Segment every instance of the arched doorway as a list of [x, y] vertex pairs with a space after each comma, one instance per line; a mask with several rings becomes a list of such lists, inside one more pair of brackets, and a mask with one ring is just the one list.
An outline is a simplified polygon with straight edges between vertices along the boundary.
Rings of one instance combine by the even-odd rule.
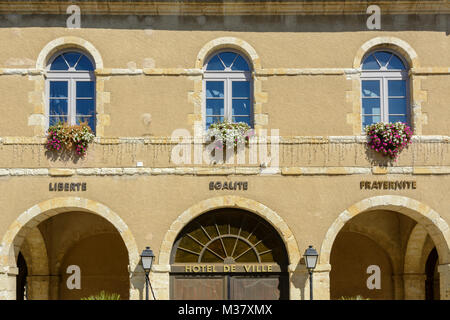
[[230, 208], [224, 208], [211, 211], [196, 218], [186, 225], [178, 235], [174, 244], [171, 255], [171, 271], [170, 278], [172, 299], [207, 299], [230, 300], [253, 299], [257, 300], [272, 299], [289, 299], [289, 279], [287, 271], [288, 259], [284, 243], [274, 228], [267, 222], [258, 216], [245, 210]]
[[440, 298], [439, 278], [439, 274], [437, 269], [438, 265], [438, 256], [436, 248], [433, 248], [428, 257], [426, 261], [425, 268], [426, 272], [425, 295], [425, 300], [439, 300]]
[[[7, 299], [16, 299], [17, 291], [16, 279], [23, 269], [17, 260], [20, 252], [22, 252], [27, 264], [29, 299], [78, 299], [96, 294], [103, 290], [120, 294], [121, 299], [138, 299], [142, 294], [142, 281], [137, 277], [138, 269], [139, 255], [133, 235], [123, 220], [107, 207], [97, 202], [81, 198], [68, 197], [48, 200], [38, 204], [25, 211], [12, 223], [3, 237], [0, 252], [0, 258], [7, 270], [18, 270], [18, 274], [12, 273], [0, 273], [0, 279], [9, 285], [0, 292], [1, 296]], [[78, 267], [82, 286], [68, 286], [69, 282], [76, 283], [68, 278], [75, 275], [74, 268], [67, 268], [74, 265]]]

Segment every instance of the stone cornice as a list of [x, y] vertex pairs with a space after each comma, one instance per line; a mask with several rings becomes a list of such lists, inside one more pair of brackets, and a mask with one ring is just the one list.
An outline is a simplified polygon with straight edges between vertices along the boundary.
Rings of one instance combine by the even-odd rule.
[[69, 5], [75, 4], [79, 6], [83, 14], [110, 15], [128, 15], [132, 14], [145, 15], [245, 15], [339, 15], [346, 14], [351, 15], [360, 14], [365, 15], [368, 5], [377, 4], [381, 9], [383, 14], [450, 14], [450, 4], [449, 0], [389, 1], [378, 1], [374, 3], [367, 1], [244, 1], [155, 1], [86, 1], [82, 2], [62, 1], [47, 1], [0, 1], [0, 14], [16, 13], [21, 14], [66, 14], [66, 10]]

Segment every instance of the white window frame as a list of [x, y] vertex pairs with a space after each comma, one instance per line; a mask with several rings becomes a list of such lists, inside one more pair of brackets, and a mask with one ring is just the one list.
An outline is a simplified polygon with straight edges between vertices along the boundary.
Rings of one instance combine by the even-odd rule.
[[[49, 109], [50, 111], [50, 81], [63, 81], [68, 82], [68, 112], [67, 117], [69, 125], [76, 125], [76, 83], [86, 81], [94, 81], [94, 89], [96, 85], [95, 71], [79, 71], [68, 69], [70, 70], [50, 70], [52, 64], [56, 58], [62, 54], [70, 52], [76, 52], [81, 54], [90, 60], [95, 70], [95, 64], [93, 60], [89, 55], [82, 51], [74, 49], [65, 49], [67, 50], [59, 51], [53, 55], [51, 59], [49, 59], [45, 75], [46, 113], [46, 129], [48, 129], [50, 120]], [[97, 126], [96, 97], [96, 88], [93, 96], [95, 111], [95, 126]], [[96, 132], [96, 127], [91, 129]]]
[[405, 70], [389, 70], [384, 67], [378, 70], [362, 70], [362, 65], [361, 68], [360, 84], [361, 86], [360, 90], [361, 100], [361, 115], [360, 119], [363, 133], [364, 133], [363, 120], [363, 101], [364, 97], [362, 93], [362, 81], [367, 80], [375, 80], [380, 81], [380, 122], [389, 122], [389, 106], [388, 83], [389, 80], [404, 80], [406, 88], [406, 120], [408, 125], [411, 125], [411, 101], [409, 75], [409, 68], [408, 64], [401, 55], [398, 54], [394, 51], [387, 49], [381, 48], [366, 54], [362, 60], [363, 63], [368, 57], [374, 53], [381, 51], [392, 53], [400, 59], [405, 66]]
[[[230, 49], [226, 49], [219, 51], [215, 51], [206, 61], [203, 68], [203, 79], [202, 90], [203, 94], [202, 101], [202, 115], [203, 121], [202, 126], [204, 132], [206, 129], [206, 81], [220, 81], [224, 82], [224, 119], [231, 121], [233, 116], [232, 113], [232, 82], [237, 81], [248, 81], [250, 84], [250, 91], [249, 95], [250, 105], [250, 126], [254, 127], [253, 102], [253, 80], [251, 64], [247, 58], [243, 54], [238, 51]], [[239, 71], [227, 70], [223, 71], [211, 70], [206, 70], [211, 59], [217, 55], [224, 52], [232, 52], [241, 56], [247, 63], [249, 67], [250, 71]]]

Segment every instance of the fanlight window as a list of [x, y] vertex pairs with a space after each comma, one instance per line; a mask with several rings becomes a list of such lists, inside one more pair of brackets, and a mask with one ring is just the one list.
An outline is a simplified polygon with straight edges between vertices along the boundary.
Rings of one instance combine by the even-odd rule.
[[86, 122], [95, 133], [95, 86], [94, 66], [90, 58], [80, 52], [74, 51], [68, 51], [58, 55], [50, 62], [47, 74], [47, 86], [49, 125], [55, 124], [59, 122], [65, 122], [69, 124], [78, 124]]
[[282, 241], [275, 230], [266, 222], [260, 218], [244, 211], [238, 211], [231, 209], [221, 209], [203, 215], [193, 221], [186, 227], [182, 231], [178, 237], [174, 248], [173, 257], [173, 263], [224, 263], [228, 264], [239, 263], [275, 263], [281, 266], [285, 266], [287, 262], [285, 249]]
[[208, 62], [205, 67], [204, 79], [206, 113], [205, 111], [206, 123], [206, 129], [214, 122], [227, 120], [231, 122], [244, 122], [252, 127], [252, 100], [251, 95], [252, 91], [251, 74], [248, 62], [239, 54], [234, 52], [226, 51], [214, 55]]
[[368, 125], [378, 122], [401, 122], [408, 123], [409, 115], [408, 71], [406, 66], [402, 59], [394, 53], [389, 51], [376, 51], [369, 54], [364, 60], [362, 66], [361, 84], [362, 92], [362, 120], [363, 128]]

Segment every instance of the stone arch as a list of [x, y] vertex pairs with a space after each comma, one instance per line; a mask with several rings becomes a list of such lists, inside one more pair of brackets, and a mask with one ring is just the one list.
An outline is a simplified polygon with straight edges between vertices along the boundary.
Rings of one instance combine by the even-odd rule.
[[408, 216], [422, 225], [430, 236], [435, 244], [439, 255], [440, 264], [448, 264], [450, 261], [450, 254], [449, 250], [450, 242], [450, 229], [447, 223], [438, 213], [428, 206], [416, 200], [407, 197], [390, 195], [378, 196], [365, 199], [351, 206], [342, 212], [329, 228], [327, 232], [324, 240], [321, 246], [319, 261], [323, 264], [329, 264], [331, 251], [335, 238], [347, 221], [359, 214], [374, 210], [387, 210], [397, 212]]
[[55, 39], [48, 43], [41, 51], [36, 62], [36, 69], [41, 70], [45, 70], [46, 68], [48, 59], [52, 56], [58, 51], [62, 49], [71, 48], [77, 48], [82, 50], [91, 55], [95, 62], [95, 69], [103, 69], [103, 61], [101, 56], [98, 50], [88, 41], [78, 37], [70, 36], [66, 36]]
[[415, 50], [405, 41], [395, 37], [376, 37], [364, 43], [358, 50], [354, 59], [353, 66], [355, 68], [360, 68], [364, 57], [367, 53], [375, 49], [380, 48], [388, 48], [393, 50], [397, 52], [408, 62], [409, 68], [416, 68], [420, 66], [418, 56]]
[[428, 234], [425, 228], [421, 224], [416, 224], [416, 225], [411, 232], [407, 245], [405, 255], [404, 269], [404, 273], [425, 273], [425, 265], [423, 264], [424, 246], [425, 246]]
[[204, 200], [196, 204], [185, 211], [174, 221], [165, 235], [159, 253], [158, 263], [163, 266], [168, 266], [170, 263], [170, 254], [175, 240], [177, 236], [186, 225], [193, 219], [211, 210], [222, 208], [239, 208], [256, 214], [266, 220], [279, 234], [285, 245], [288, 256], [290, 267], [289, 269], [295, 268], [300, 261], [300, 252], [295, 238], [288, 225], [284, 222], [282, 218], [272, 210], [259, 202], [249, 199], [237, 196], [222, 196]]
[[261, 69], [260, 59], [254, 48], [250, 44], [243, 40], [238, 38], [232, 37], [222, 37], [209, 41], [199, 52], [196, 60], [195, 67], [201, 69], [202, 69], [204, 64], [206, 60], [214, 51], [227, 48], [231, 48], [237, 50], [241, 52], [249, 59], [252, 64], [253, 70]]
[[[32, 228], [37, 226], [41, 222], [51, 217], [61, 213], [72, 211], [86, 212], [98, 215], [102, 217], [112, 224], [118, 231], [128, 251], [129, 263], [129, 270], [134, 271], [139, 263], [140, 257], [134, 237], [131, 231], [125, 223], [117, 214], [101, 203], [92, 200], [76, 197], [66, 197], [62, 198], [56, 198], [44, 201], [30, 208], [24, 212], [10, 225], [1, 241], [0, 260], [0, 265], [4, 266], [4, 272], [8, 274], [14, 274], [9, 271], [16, 269], [16, 263], [15, 258], [24, 240]], [[134, 292], [130, 283], [130, 297], [137, 297]], [[15, 290], [8, 289], [10, 295]]]
[[[47, 250], [45, 242], [40, 230], [36, 227], [31, 228], [25, 239], [20, 251], [23, 255], [27, 265], [28, 271], [28, 278], [27, 276], [29, 294], [28, 297], [33, 300], [47, 300], [49, 297], [49, 286], [46, 277], [50, 274], [49, 269]], [[19, 252], [17, 249], [16, 256]]]

